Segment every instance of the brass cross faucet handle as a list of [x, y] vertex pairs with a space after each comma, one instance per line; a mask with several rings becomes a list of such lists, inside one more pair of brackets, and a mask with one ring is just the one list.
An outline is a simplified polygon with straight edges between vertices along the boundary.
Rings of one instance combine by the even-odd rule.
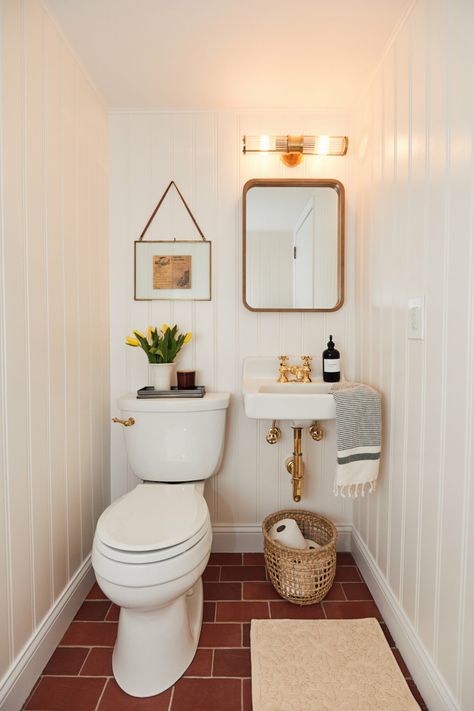
[[307, 382], [311, 382], [310, 373], [311, 375], [311, 369], [310, 362], [312, 359], [312, 357], [308, 355], [302, 355], [301, 358], [303, 365], [302, 369], [303, 373], [303, 378], [302, 382], [307, 383]]
[[[306, 355], [301, 357], [303, 365], [299, 366], [295, 365], [288, 365], [288, 356], [284, 355], [280, 355], [279, 358], [280, 363], [279, 368], [279, 375], [278, 382], [283, 383], [293, 382], [306, 383], [311, 382], [310, 374], [311, 372], [310, 361], [312, 360], [311, 356]], [[288, 374], [296, 376], [291, 379], [288, 378]]]
[[288, 361], [289, 357], [285, 355], [278, 356], [280, 362], [279, 369], [279, 375], [278, 382], [283, 383], [288, 382], [287, 372], [289, 372]]

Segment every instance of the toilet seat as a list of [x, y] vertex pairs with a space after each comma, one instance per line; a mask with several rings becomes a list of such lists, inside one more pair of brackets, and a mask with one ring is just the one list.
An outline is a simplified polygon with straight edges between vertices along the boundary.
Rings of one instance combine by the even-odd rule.
[[181, 555], [201, 541], [201, 540], [211, 529], [210, 519], [208, 514], [205, 522], [195, 534], [185, 541], [177, 545], [154, 550], [138, 551], [126, 551], [106, 545], [97, 535], [93, 543], [97, 551], [110, 560], [133, 565], [150, 564], [171, 559]]
[[[153, 555], [153, 561], [168, 558], [178, 554], [178, 549], [184, 544], [183, 551], [195, 543], [185, 545], [193, 539], [199, 540], [199, 534], [208, 521], [209, 517], [206, 501], [194, 484], [167, 484], [138, 484], [135, 489], [115, 501], [103, 512], [98, 521], [96, 531], [96, 538], [110, 552], [108, 557], [130, 553], [130, 560], [139, 560], [140, 554], [148, 553]], [[145, 555], [140, 562], [145, 562]]]

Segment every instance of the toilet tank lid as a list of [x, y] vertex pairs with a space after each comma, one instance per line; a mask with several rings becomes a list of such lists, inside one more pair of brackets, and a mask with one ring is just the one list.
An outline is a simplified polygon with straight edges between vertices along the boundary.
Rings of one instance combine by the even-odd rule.
[[138, 399], [135, 393], [128, 393], [119, 398], [117, 402], [119, 409], [124, 411], [147, 412], [190, 412], [207, 411], [224, 409], [228, 408], [230, 395], [224, 392], [214, 393], [207, 393], [201, 398], [174, 398]]

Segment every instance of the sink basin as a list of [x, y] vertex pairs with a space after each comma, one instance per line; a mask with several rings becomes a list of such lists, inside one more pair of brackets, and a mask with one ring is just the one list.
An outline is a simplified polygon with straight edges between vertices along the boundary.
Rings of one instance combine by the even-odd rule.
[[[318, 420], [334, 419], [336, 415], [335, 401], [331, 393], [332, 383], [326, 383], [312, 373], [312, 383], [297, 383], [293, 382], [281, 383], [277, 382], [278, 372], [278, 357], [250, 357], [244, 360], [243, 381], [243, 391], [246, 417], [258, 419], [292, 420], [295, 426]], [[290, 362], [297, 362], [297, 358], [292, 358]]]

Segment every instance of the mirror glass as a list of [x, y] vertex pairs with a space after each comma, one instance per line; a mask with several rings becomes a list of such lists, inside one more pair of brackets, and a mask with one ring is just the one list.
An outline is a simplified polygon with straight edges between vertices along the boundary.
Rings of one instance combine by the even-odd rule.
[[337, 180], [271, 180], [252, 180], [245, 185], [243, 205], [244, 303], [248, 309], [258, 311], [332, 311], [341, 307], [343, 300], [344, 187]]

